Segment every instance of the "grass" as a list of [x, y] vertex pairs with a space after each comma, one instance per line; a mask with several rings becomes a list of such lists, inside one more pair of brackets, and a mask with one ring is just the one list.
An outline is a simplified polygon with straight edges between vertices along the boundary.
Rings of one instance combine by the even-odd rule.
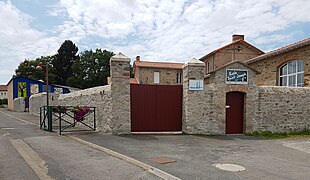
[[276, 132], [266, 131], [258, 132], [246, 133], [246, 135], [250, 136], [261, 137], [270, 139], [285, 138], [295, 138], [306, 137], [310, 137], [310, 130], [303, 130], [305, 131], [293, 132]]

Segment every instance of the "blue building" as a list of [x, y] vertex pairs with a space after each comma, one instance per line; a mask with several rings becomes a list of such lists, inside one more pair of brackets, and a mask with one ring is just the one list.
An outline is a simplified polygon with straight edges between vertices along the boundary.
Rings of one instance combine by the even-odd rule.
[[[24, 77], [14, 77], [9, 81], [7, 85], [8, 89], [8, 109], [13, 110], [14, 106], [13, 100], [16, 98], [20, 97], [24, 97], [25, 99], [29, 99], [29, 97], [33, 94], [44, 92], [46, 92], [46, 86], [45, 82], [43, 82]], [[70, 91], [68, 87], [63, 87], [58, 85], [54, 85], [53, 84], [49, 85], [49, 92], [52, 93], [64, 93], [62, 94], [70, 93]], [[29, 101], [26, 101], [26, 109], [29, 105]]]

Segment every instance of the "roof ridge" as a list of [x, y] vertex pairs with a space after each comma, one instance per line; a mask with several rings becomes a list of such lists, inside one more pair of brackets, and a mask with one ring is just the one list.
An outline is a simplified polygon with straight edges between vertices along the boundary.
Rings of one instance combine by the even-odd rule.
[[270, 51], [266, 53], [250, 59], [244, 62], [248, 63], [252, 63], [266, 58], [270, 57], [286, 52], [302, 47], [303, 47], [310, 44], [310, 38], [306, 38], [306, 39], [301, 40], [297, 42], [284, 46]]
[[255, 48], [257, 50], [264, 54], [265, 52], [261, 50], [255, 46], [246, 41], [242, 39], [238, 39], [238, 40], [232, 42], [219, 48], [212, 51], [206, 55], [198, 59], [200, 60], [204, 59], [213, 54], [232, 45], [235, 44], [240, 43], [238, 42], [245, 43], [250, 46]]

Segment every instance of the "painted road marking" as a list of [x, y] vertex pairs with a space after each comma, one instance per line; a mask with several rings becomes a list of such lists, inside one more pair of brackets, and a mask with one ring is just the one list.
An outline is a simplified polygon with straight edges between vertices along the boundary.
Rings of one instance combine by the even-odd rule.
[[16, 149], [27, 163], [41, 180], [50, 180], [54, 179], [47, 175], [48, 173], [48, 169], [45, 165], [45, 163], [43, 159], [27, 144], [21, 139], [15, 139], [10, 141], [11, 143]]

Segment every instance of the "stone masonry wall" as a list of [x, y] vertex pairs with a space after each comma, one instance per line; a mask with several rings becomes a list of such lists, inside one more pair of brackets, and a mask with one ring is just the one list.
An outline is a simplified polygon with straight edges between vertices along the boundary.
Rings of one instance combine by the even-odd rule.
[[[109, 85], [91, 88], [83, 90], [77, 91], [67, 94], [63, 94], [57, 95], [51, 94], [50, 101], [50, 105], [53, 106], [61, 105], [62, 106], [89, 106], [96, 107], [96, 111], [97, 129], [104, 132], [108, 133], [121, 134], [125, 134], [130, 133], [131, 129], [130, 112], [130, 84], [129, 80], [130, 76], [130, 59], [121, 53], [118, 53], [110, 59], [111, 80], [112, 80], [111, 84]], [[42, 93], [37, 95], [33, 95], [30, 99], [30, 113], [35, 115], [39, 115], [39, 107], [44, 106], [46, 101], [46, 97]], [[84, 121], [88, 124], [92, 125], [93, 122], [91, 118], [87, 117]]]
[[21, 97], [17, 98], [16, 97], [13, 101], [14, 105], [13, 111], [20, 112], [24, 112], [25, 110], [25, 98]]
[[[68, 94], [57, 94], [49, 93], [49, 102], [50, 106], [59, 106], [57, 105], [66, 106], [87, 106], [96, 107], [96, 111], [97, 129], [106, 132], [111, 133], [113, 129], [111, 119], [111, 88], [111, 85], [101, 86], [73, 92]], [[34, 115], [39, 116], [40, 111], [39, 110], [41, 106], [46, 106], [46, 93], [40, 93], [31, 96], [29, 106], [29, 113]], [[93, 122], [91, 118], [83, 120], [88, 124], [92, 125]]]
[[259, 92], [259, 98], [257, 102], [258, 106], [255, 113], [255, 117], [253, 121], [253, 131], [270, 131], [277, 132], [300, 131], [310, 128], [310, 108], [309, 104], [310, 96], [310, 88], [290, 88], [274, 86], [265, 86], [267, 87], [261, 86], [263, 87], [258, 87]]
[[[29, 99], [29, 113], [34, 115], [39, 116], [40, 114], [40, 107], [48, 105], [46, 103], [46, 93], [44, 92], [45, 93], [40, 93], [32, 95]], [[49, 104], [50, 106], [54, 106], [58, 105], [57, 103], [57, 99], [59, 96], [59, 94], [49, 93]]]

